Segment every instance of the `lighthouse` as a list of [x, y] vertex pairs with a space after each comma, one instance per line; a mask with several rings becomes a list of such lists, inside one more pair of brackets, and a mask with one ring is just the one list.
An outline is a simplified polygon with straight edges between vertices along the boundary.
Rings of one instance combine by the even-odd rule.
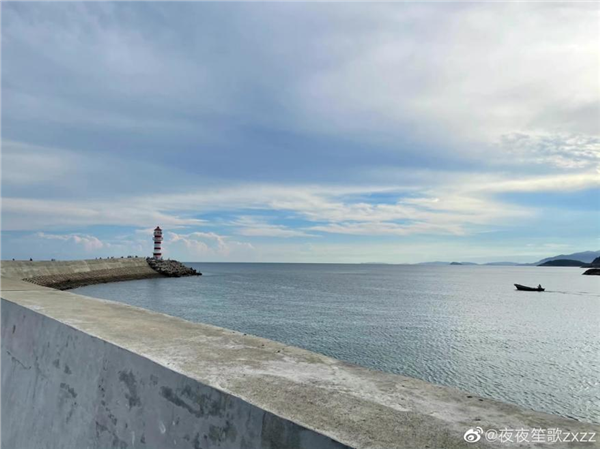
[[162, 259], [161, 246], [162, 240], [163, 240], [161, 227], [157, 226], [154, 231], [154, 235], [153, 239], [154, 243], [154, 248], [153, 257], [156, 259]]

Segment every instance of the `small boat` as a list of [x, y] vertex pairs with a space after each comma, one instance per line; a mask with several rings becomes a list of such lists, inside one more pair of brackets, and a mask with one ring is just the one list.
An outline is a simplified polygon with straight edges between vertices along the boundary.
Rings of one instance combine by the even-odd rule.
[[517, 290], [524, 291], [533, 291], [542, 292], [546, 290], [540, 286], [534, 288], [518, 284], [514, 284]]

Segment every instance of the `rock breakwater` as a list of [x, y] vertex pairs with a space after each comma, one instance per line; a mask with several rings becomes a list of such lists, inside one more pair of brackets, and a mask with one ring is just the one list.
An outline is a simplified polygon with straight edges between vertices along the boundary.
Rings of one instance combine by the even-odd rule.
[[185, 266], [184, 264], [175, 260], [166, 260], [160, 259], [148, 258], [147, 261], [149, 266], [158, 273], [164, 276], [169, 277], [176, 277], [199, 276], [202, 274], [193, 268]]

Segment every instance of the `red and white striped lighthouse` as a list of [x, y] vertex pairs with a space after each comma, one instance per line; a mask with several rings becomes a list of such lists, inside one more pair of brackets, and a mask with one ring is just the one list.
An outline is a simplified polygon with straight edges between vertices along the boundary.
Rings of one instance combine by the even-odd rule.
[[161, 247], [161, 243], [163, 240], [161, 227], [157, 226], [154, 231], [154, 235], [153, 239], [154, 243], [154, 248], [153, 257], [156, 259], [162, 259]]

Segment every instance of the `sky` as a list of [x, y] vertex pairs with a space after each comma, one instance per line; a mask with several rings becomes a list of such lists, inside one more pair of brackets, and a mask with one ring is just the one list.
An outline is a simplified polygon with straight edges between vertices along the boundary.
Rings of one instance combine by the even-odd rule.
[[186, 261], [413, 263], [436, 260], [532, 262], [556, 254], [600, 249], [600, 103], [599, 4], [586, 3], [310, 3], [2, 2], [2, 109], [2, 259], [71, 259], [152, 254], [151, 230], [158, 224], [165, 230], [164, 256]]

